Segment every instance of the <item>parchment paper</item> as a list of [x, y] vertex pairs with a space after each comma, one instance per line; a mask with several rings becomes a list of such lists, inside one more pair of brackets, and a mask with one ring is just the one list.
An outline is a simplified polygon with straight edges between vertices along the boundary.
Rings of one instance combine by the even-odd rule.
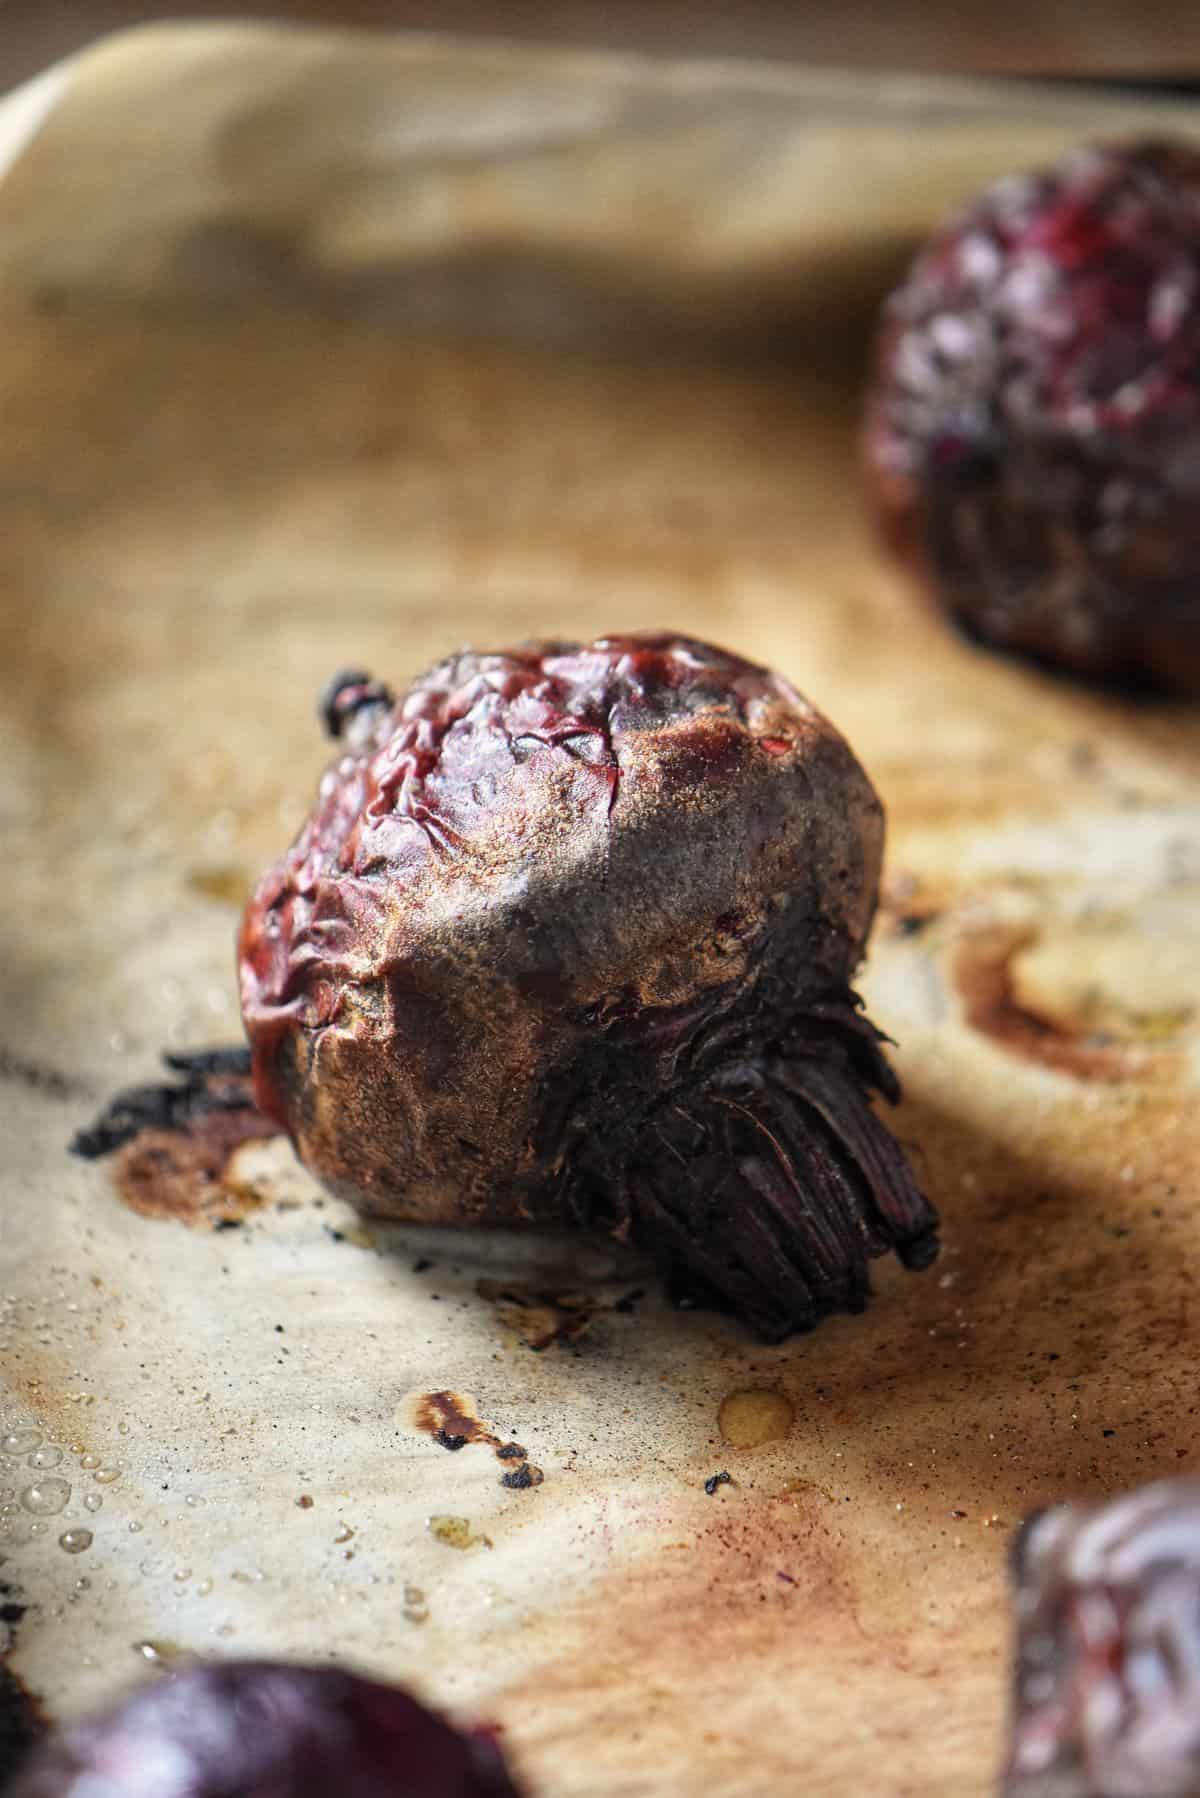
[[[1119, 703], [970, 649], [919, 608], [870, 547], [855, 482], [854, 412], [865, 323], [920, 230], [979, 182], [1102, 129], [1198, 126], [1197, 114], [978, 88], [213, 26], [128, 33], [67, 65], [26, 109], [0, 199], [0, 658], [4, 692], [0, 1087], [3, 1424], [41, 1436], [54, 1470], [0, 1460], [0, 1578], [28, 1605], [9, 1664], [63, 1718], [147, 1674], [146, 1653], [334, 1655], [498, 1723], [535, 1794], [975, 1798], [992, 1780], [1004, 1694], [1003, 1551], [1018, 1518], [1049, 1495], [1095, 1493], [1197, 1464], [1193, 1267], [1197, 1250], [1200, 720], [1192, 706]], [[889, 883], [863, 991], [892, 1036], [907, 1098], [896, 1120], [945, 1216], [944, 1258], [922, 1278], [881, 1267], [872, 1311], [769, 1350], [714, 1315], [672, 1313], [642, 1272], [582, 1243], [368, 1234], [309, 1183], [280, 1142], [243, 1149], [231, 1176], [254, 1208], [230, 1231], [138, 1216], [64, 1145], [115, 1088], [156, 1075], [160, 1051], [237, 1037], [231, 946], [240, 893], [299, 823], [325, 755], [312, 704], [330, 670], [356, 661], [396, 683], [454, 644], [663, 624], [710, 636], [782, 668], [849, 734], [890, 808]], [[545, 1471], [535, 1490], [507, 1491], [486, 1445], [447, 1453], [413, 1423], [419, 1395], [454, 1390]], [[721, 1401], [744, 1388], [772, 1394], [749, 1410], [791, 1427], [756, 1449], [721, 1439]], [[565, 1295], [603, 1307], [642, 1283], [645, 1297], [536, 1352]], [[44, 1475], [70, 1483], [65, 1509], [39, 1518], [13, 1497]]]

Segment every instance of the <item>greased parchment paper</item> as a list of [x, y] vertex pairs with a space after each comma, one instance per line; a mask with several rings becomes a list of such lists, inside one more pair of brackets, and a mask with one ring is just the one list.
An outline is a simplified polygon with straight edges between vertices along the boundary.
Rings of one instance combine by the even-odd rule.
[[[919, 231], [976, 183], [1100, 130], [1195, 125], [1195, 116], [1012, 91], [718, 66], [704, 68], [249, 27], [172, 27], [114, 38], [10, 104], [0, 211], [0, 619], [4, 929], [0, 963], [0, 1356], [11, 1451], [0, 1461], [0, 1577], [25, 1611], [8, 1665], [65, 1718], [181, 1652], [339, 1657], [496, 1722], [537, 1794], [977, 1795], [991, 1781], [1004, 1698], [1004, 1546], [1027, 1508], [1194, 1466], [1200, 936], [1200, 722], [1186, 704], [1128, 706], [970, 650], [910, 600], [863, 528], [852, 446], [865, 323]], [[659, 624], [708, 635], [782, 668], [847, 731], [890, 809], [887, 890], [863, 991], [892, 1035], [907, 1096], [896, 1120], [945, 1216], [943, 1260], [922, 1278], [881, 1266], [872, 1311], [767, 1350], [715, 1315], [671, 1313], [648, 1278], [600, 1244], [368, 1231], [308, 1182], [281, 1141], [248, 1144], [218, 1180], [227, 1230], [136, 1213], [65, 1144], [115, 1088], [156, 1076], [160, 1051], [237, 1039], [231, 943], [241, 893], [299, 822], [325, 756], [312, 705], [326, 675], [356, 661], [396, 683], [454, 644]], [[541, 1485], [513, 1492], [484, 1442], [448, 1454], [419, 1423], [432, 1393], [451, 1393], [545, 1473]]]

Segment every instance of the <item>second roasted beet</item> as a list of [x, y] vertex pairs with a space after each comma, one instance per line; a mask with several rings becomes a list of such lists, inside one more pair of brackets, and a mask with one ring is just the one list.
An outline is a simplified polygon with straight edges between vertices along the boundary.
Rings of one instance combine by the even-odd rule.
[[888, 535], [958, 621], [982, 640], [1091, 676], [1200, 690], [1200, 148], [1180, 141], [1084, 146], [1047, 170], [1004, 180], [983, 194], [927, 246], [885, 308], [866, 424], [868, 479]]
[[488, 1733], [463, 1734], [401, 1690], [335, 1668], [237, 1661], [192, 1666], [138, 1690], [115, 1709], [70, 1726], [35, 1753], [12, 1789], [9, 1798], [332, 1798], [519, 1798], [497, 1746]]
[[313, 817], [250, 901], [240, 939], [241, 992], [260, 1104], [290, 1131], [303, 1161], [331, 1188], [369, 1214], [430, 1223], [576, 1222], [650, 1249], [677, 1297], [731, 1309], [771, 1339], [866, 1303], [869, 1258], [893, 1249], [914, 1269], [936, 1255], [936, 1217], [868, 1100], [873, 1088], [894, 1098], [896, 1083], [850, 985], [875, 909], [883, 831], [881, 806], [845, 741], [780, 677], [701, 642], [650, 634], [456, 656], [437, 666], [397, 699], [359, 674], [332, 683], [322, 713], [346, 748], [325, 776]]
[[1015, 1545], [1016, 1652], [1010, 1749], [1003, 1784], [1004, 1798], [1200, 1798], [1200, 1481], [1163, 1481], [1097, 1506], [1059, 1505], [1027, 1522]]

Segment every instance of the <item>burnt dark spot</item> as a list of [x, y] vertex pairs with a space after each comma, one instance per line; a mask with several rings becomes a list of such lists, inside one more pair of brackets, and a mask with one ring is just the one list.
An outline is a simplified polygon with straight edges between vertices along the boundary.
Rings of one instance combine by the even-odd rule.
[[318, 700], [318, 715], [328, 735], [335, 740], [342, 737], [358, 714], [377, 709], [385, 709], [392, 704], [392, 695], [383, 684], [372, 679], [366, 671], [344, 670], [337, 672], [326, 684]]
[[526, 1462], [518, 1467], [507, 1472], [502, 1476], [500, 1482], [501, 1486], [511, 1490], [525, 1490], [541, 1484], [544, 1477], [542, 1470]]
[[452, 1452], [456, 1452], [462, 1449], [467, 1443], [469, 1439], [465, 1434], [452, 1434], [444, 1429], [439, 1429], [434, 1433], [433, 1440], [445, 1449]]
[[707, 1478], [704, 1482], [704, 1490], [707, 1495], [714, 1496], [721, 1485], [732, 1484], [732, 1475], [726, 1470], [722, 1470]]
[[199, 1118], [215, 1112], [254, 1112], [247, 1048], [239, 1045], [181, 1054], [173, 1053], [164, 1056], [164, 1064], [181, 1078], [171, 1083], [139, 1085], [120, 1092], [110, 1101], [93, 1124], [77, 1132], [69, 1145], [71, 1153], [89, 1160], [111, 1155], [145, 1130], [172, 1132], [185, 1130]]
[[896, 935], [907, 938], [917, 936], [934, 921], [936, 914], [930, 913], [925, 914], [909, 912], [897, 915], [894, 919], [893, 926]]
[[519, 1444], [514, 1441], [501, 1445], [496, 1451], [497, 1457], [503, 1460], [523, 1460], [527, 1458], [527, 1451]]

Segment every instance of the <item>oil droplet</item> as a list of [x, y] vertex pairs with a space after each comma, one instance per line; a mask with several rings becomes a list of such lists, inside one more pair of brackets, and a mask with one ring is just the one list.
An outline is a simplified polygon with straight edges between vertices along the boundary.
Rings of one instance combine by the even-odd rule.
[[206, 1577], [199, 1582], [195, 1588], [197, 1596], [203, 1597], [207, 1596], [212, 1592], [214, 1583], [211, 1577]]
[[111, 1484], [120, 1479], [123, 1469], [119, 1466], [101, 1467], [95, 1473], [94, 1478], [98, 1484]]
[[406, 1584], [403, 1593], [403, 1614], [406, 1620], [416, 1624], [422, 1624], [429, 1620], [429, 1610], [424, 1590], [414, 1585]]
[[103, 1496], [98, 1493], [89, 1493], [84, 1496], [83, 1503], [85, 1510], [92, 1513], [98, 1512], [103, 1506]]
[[154, 1640], [146, 1639], [134, 1644], [135, 1652], [152, 1665], [169, 1665], [180, 1658], [183, 1652], [179, 1644], [172, 1640], [160, 1639]]
[[84, 1528], [70, 1528], [59, 1537], [59, 1544], [67, 1553], [76, 1554], [83, 1552], [90, 1548], [94, 1539], [91, 1531]]
[[791, 1400], [783, 1393], [773, 1389], [751, 1388], [734, 1391], [727, 1395], [721, 1403], [718, 1415], [718, 1425], [723, 1439], [734, 1447], [750, 1449], [787, 1436], [796, 1415]]
[[21, 1506], [28, 1512], [42, 1516], [56, 1515], [63, 1510], [71, 1495], [71, 1487], [66, 1480], [53, 1476], [24, 1488], [20, 1495]]
[[60, 1464], [63, 1458], [63, 1451], [55, 1444], [44, 1444], [29, 1455], [27, 1464], [31, 1468], [37, 1470], [47, 1470], [52, 1469]]
[[5, 1453], [18, 1456], [29, 1454], [42, 1443], [42, 1436], [39, 1431], [26, 1429], [15, 1429], [8, 1432], [0, 1441], [0, 1447]]
[[190, 1567], [184, 1567], [173, 1570], [172, 1579], [176, 1582], [182, 1582], [191, 1577], [192, 1571]]
[[128, 1529], [130, 1533], [140, 1533], [143, 1528], [142, 1522], [135, 1520], [129, 1522]]
[[474, 1532], [469, 1518], [446, 1514], [434, 1514], [427, 1519], [427, 1527], [430, 1534], [445, 1546], [459, 1550], [467, 1550], [478, 1544], [492, 1549], [493, 1543], [486, 1534]]
[[44, 1520], [38, 1519], [34, 1519], [29, 1523], [27, 1533], [31, 1538], [47, 1534], [48, 1526]]
[[81, 1468], [91, 1471], [98, 1468], [103, 1464], [100, 1456], [91, 1452], [87, 1452], [82, 1455], [80, 1461]]

